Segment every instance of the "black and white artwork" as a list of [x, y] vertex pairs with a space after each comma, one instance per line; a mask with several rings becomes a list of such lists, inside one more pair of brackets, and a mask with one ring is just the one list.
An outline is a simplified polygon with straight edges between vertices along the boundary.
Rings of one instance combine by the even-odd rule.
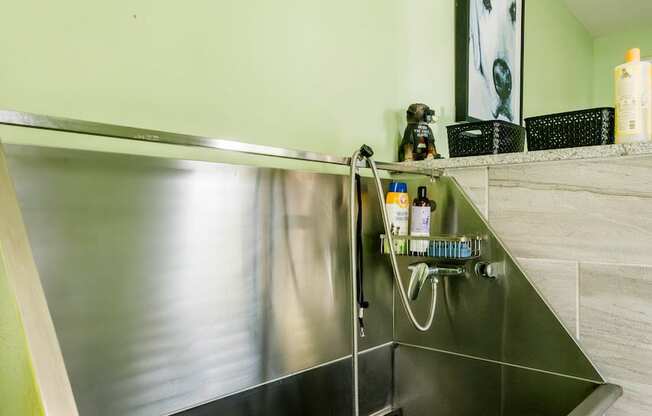
[[458, 120], [502, 120], [521, 124], [522, 102], [523, 33], [523, 0], [458, 0], [456, 47], [456, 58], [457, 92], [456, 103]]

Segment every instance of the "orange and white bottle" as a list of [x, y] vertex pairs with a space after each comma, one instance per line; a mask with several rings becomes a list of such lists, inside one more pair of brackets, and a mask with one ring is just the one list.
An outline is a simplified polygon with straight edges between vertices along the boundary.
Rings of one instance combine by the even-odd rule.
[[[407, 192], [407, 184], [402, 182], [391, 182], [389, 185], [389, 191], [386, 195], [386, 208], [391, 228], [390, 232], [397, 237], [394, 241], [395, 252], [398, 254], [407, 254], [408, 248], [408, 241], [399, 237], [408, 235], [409, 213], [409, 196]], [[387, 244], [385, 250], [389, 253], [389, 245]]]
[[626, 62], [615, 68], [615, 102], [616, 112], [615, 139], [616, 143], [632, 143], [652, 140], [652, 64], [641, 61], [639, 48], [629, 49], [626, 55]]

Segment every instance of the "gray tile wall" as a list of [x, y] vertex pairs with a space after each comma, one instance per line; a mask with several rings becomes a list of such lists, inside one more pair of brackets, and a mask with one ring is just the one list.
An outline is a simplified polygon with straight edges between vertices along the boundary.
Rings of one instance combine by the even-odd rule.
[[474, 168], [452, 169], [446, 171], [446, 175], [453, 177], [456, 179], [479, 210], [486, 218], [488, 214], [488, 185], [488, 167], [481, 167], [479, 168]]
[[608, 416], [652, 416], [652, 156], [585, 161], [560, 162], [481, 168], [447, 170], [447, 174], [456, 178], [518, 259], [520, 264], [570, 332], [576, 336], [608, 380], [623, 386], [625, 393]]
[[580, 333], [582, 343], [606, 377], [623, 386], [625, 394], [610, 414], [615, 415], [652, 415], [652, 267], [627, 265], [581, 263], [580, 268], [580, 297], [579, 301], [581, 318]]
[[570, 333], [577, 338], [579, 330], [578, 313], [578, 287], [579, 281], [578, 262], [539, 259], [519, 258], [518, 260], [526, 274], [532, 281], [542, 295], [548, 302], [550, 307], [555, 311]]
[[652, 264], [652, 161], [652, 157], [611, 159], [603, 161], [545, 163], [495, 168], [489, 169], [489, 214], [493, 227], [499, 231], [512, 250], [519, 256], [531, 258], [549, 258], [576, 261], [610, 262], [640, 264]]

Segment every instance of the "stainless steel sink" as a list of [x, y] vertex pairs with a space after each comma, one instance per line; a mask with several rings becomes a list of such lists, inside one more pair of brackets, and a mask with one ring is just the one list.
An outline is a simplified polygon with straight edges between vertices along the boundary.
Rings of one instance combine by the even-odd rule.
[[[11, 262], [8, 275], [19, 289], [19, 306], [28, 311], [29, 341], [35, 347], [37, 378], [58, 394], [48, 396], [48, 405], [75, 411], [50, 414], [113, 415], [347, 415], [351, 413], [350, 284], [347, 235], [348, 188], [345, 176], [14, 145], [0, 148], [0, 215], [5, 220], [0, 228], [0, 253]], [[508, 416], [599, 415], [622, 393], [620, 387], [609, 385], [546, 303], [503, 244], [452, 178], [413, 177], [405, 180], [412, 191], [424, 185], [439, 207], [432, 217], [432, 234], [481, 236], [483, 248], [475, 257], [455, 262], [455, 273], [438, 277], [437, 310], [432, 328], [426, 333], [415, 331], [398, 304], [389, 263], [378, 242], [383, 229], [376, 203], [363, 203], [365, 292], [371, 306], [365, 313], [366, 336], [360, 339], [360, 402], [363, 415], [401, 412], [405, 416]], [[413, 296], [411, 307], [419, 317], [427, 312], [429, 296]], [[408, 266], [431, 259], [406, 255], [398, 259], [404, 276], [409, 276]], [[362, 181], [363, 202], [376, 197], [369, 178]], [[84, 131], [85, 122], [74, 122], [67, 131]], [[476, 273], [478, 263], [491, 266], [492, 273]], [[107, 135], [119, 137], [126, 130], [113, 127]], [[93, 134], [101, 135], [105, 125], [92, 124]]]

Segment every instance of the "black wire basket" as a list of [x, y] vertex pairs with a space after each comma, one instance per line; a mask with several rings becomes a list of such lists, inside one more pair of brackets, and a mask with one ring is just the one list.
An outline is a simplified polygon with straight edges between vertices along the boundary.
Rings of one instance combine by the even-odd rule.
[[614, 138], [615, 109], [610, 107], [598, 108], [533, 117], [525, 119], [527, 135], [528, 150], [540, 150], [613, 144]]
[[449, 150], [450, 157], [460, 157], [517, 152], [522, 152], [524, 149], [525, 135], [525, 129], [518, 125], [504, 121], [498, 120], [476, 122], [453, 125], [447, 127]]

